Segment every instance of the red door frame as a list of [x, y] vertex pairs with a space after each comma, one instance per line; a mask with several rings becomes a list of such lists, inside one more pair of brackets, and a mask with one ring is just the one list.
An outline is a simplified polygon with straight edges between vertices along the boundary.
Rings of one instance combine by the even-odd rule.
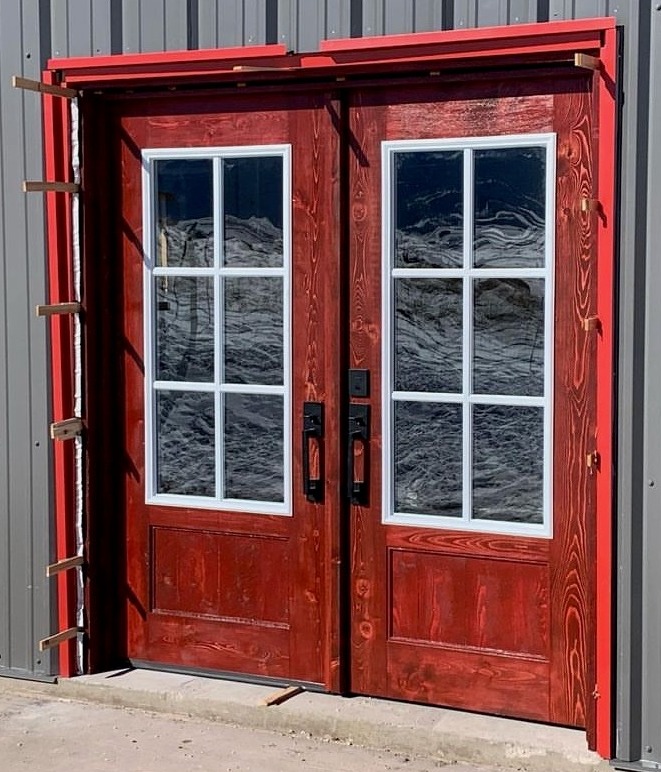
[[[336, 81], [381, 72], [439, 71], [453, 69], [568, 61], [578, 52], [595, 58], [595, 90], [598, 101], [599, 139], [596, 155], [598, 172], [594, 213], [597, 224], [598, 279], [597, 428], [599, 458], [597, 488], [596, 682], [594, 695], [597, 702], [596, 750], [605, 759], [613, 756], [612, 708], [613, 654], [613, 517], [614, 325], [616, 138], [616, 28], [612, 17], [574, 21], [398, 35], [371, 38], [322, 41], [320, 52], [288, 55], [284, 46], [274, 45], [228, 49], [71, 58], [50, 60], [43, 80], [83, 91], [108, 87], [164, 86], [211, 81], [238, 85], [268, 81], [287, 83], [321, 77]], [[48, 263], [51, 303], [72, 299], [71, 216], [64, 194], [47, 194]], [[71, 417], [73, 360], [69, 319], [55, 316], [51, 322], [52, 419]], [[67, 443], [58, 443], [54, 450], [55, 486], [55, 527], [58, 559], [72, 554], [74, 484], [72, 447]], [[58, 96], [45, 95], [45, 149], [47, 178], [63, 180], [69, 175], [69, 112]], [[75, 590], [71, 581], [61, 576], [58, 582], [59, 621], [62, 628], [75, 625]], [[72, 640], [61, 644], [60, 672], [66, 677], [75, 674], [75, 650]]]

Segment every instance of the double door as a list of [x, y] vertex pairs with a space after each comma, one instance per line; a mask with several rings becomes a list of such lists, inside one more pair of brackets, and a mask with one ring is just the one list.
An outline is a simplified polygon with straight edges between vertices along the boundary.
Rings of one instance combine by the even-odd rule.
[[592, 185], [592, 99], [589, 81], [568, 71], [548, 81], [505, 77], [367, 85], [335, 92], [309, 89], [118, 98], [112, 117], [119, 205], [117, 213], [118, 382], [122, 407], [115, 428], [125, 458], [118, 472], [126, 545], [122, 598], [126, 656], [137, 663], [268, 679], [582, 726], [592, 711], [594, 478], [585, 460], [594, 443], [595, 345], [585, 320], [595, 311], [595, 263], [590, 214], [579, 207]]

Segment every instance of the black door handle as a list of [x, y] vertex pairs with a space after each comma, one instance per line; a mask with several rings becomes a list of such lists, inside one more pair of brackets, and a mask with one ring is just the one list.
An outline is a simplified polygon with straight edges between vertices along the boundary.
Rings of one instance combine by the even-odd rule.
[[[369, 417], [369, 405], [351, 403], [349, 407], [347, 449], [347, 495], [353, 504], [366, 504], [368, 496], [368, 467], [370, 422]], [[357, 442], [362, 443], [364, 453], [363, 480], [356, 480], [355, 459], [355, 446]]]
[[[303, 402], [303, 411], [302, 450], [303, 482], [303, 493], [310, 502], [320, 502], [323, 498], [322, 448], [320, 441], [323, 437], [324, 431], [324, 425], [323, 404], [318, 402]], [[319, 476], [311, 479], [310, 448], [311, 440], [316, 440], [319, 444]]]

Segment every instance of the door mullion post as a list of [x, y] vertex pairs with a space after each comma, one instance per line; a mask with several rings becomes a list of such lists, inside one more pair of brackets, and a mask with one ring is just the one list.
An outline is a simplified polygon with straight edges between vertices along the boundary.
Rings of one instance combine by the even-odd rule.
[[474, 173], [473, 152], [472, 148], [466, 148], [463, 155], [464, 164], [463, 183], [463, 207], [464, 211], [463, 228], [463, 345], [463, 356], [462, 360], [463, 372], [462, 392], [463, 390], [463, 419], [462, 499], [463, 519], [467, 523], [471, 520], [472, 506], [472, 406], [470, 397], [472, 389], [473, 332], [473, 292], [471, 271], [473, 263], [473, 183]]
[[221, 387], [224, 376], [223, 368], [224, 352], [223, 347], [224, 311], [224, 281], [220, 273], [223, 262], [222, 237], [223, 233], [223, 200], [222, 177], [222, 159], [216, 156], [213, 161], [213, 216], [214, 316], [214, 367], [215, 455], [216, 498], [222, 501], [225, 497], [224, 473], [224, 398]]

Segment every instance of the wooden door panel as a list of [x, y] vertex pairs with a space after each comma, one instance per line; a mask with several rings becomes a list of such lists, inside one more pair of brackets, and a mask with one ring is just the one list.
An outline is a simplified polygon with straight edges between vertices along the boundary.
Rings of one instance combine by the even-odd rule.
[[[589, 215], [580, 211], [580, 197], [590, 197], [594, 135], [591, 81], [567, 71], [534, 80], [503, 77], [497, 82], [471, 80], [405, 89], [363, 89], [350, 99], [351, 140], [361, 151], [350, 154], [351, 366], [371, 369], [374, 386], [369, 402], [373, 416], [369, 504], [352, 506], [352, 684], [355, 691], [580, 726], [590, 720], [594, 606], [594, 481], [584, 466], [586, 450], [594, 443], [595, 407], [595, 347], [580, 321], [596, 311], [596, 277], [594, 237]], [[553, 134], [557, 135], [556, 184], [553, 416], [553, 534], [548, 538], [382, 523], [381, 414], [382, 317], [382, 200], [382, 141]]]
[[[121, 481], [127, 515], [126, 654], [133, 660], [325, 684], [326, 688], [337, 688], [338, 624], [337, 581], [338, 491], [328, 486], [322, 501], [310, 501], [303, 495], [301, 453], [302, 406], [304, 400], [323, 402], [327, 418], [322, 442], [315, 444], [314, 453], [322, 452], [324, 481], [331, 487], [339, 479], [338, 395], [339, 319], [324, 312], [339, 296], [339, 231], [328, 226], [337, 222], [339, 203], [339, 138], [333, 125], [334, 103], [326, 93], [293, 92], [289, 94], [225, 94], [155, 95], [117, 100], [114, 119], [120, 185], [119, 252], [121, 257], [120, 304], [123, 311], [120, 328], [125, 460]], [[144, 404], [145, 357], [143, 291], [143, 222], [142, 151], [146, 149], [217, 148], [241, 156], [241, 148], [272, 145], [291, 148], [291, 180], [285, 167], [284, 207], [291, 212], [291, 293], [285, 293], [294, 334], [290, 352], [291, 392], [288, 396], [291, 412], [291, 511], [282, 515], [171, 503], [146, 503], [145, 409]], [[216, 286], [221, 287], [223, 263], [213, 256]], [[216, 183], [214, 201], [224, 193]]]

